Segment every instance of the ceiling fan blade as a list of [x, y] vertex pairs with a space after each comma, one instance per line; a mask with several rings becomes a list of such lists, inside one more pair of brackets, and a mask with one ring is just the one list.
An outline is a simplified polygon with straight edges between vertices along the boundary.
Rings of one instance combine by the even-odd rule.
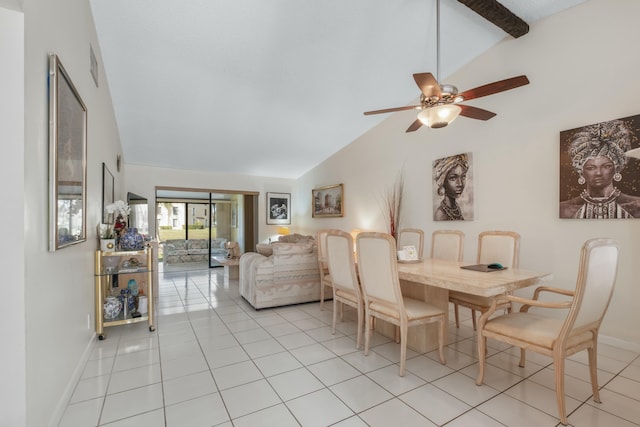
[[524, 75], [519, 76], [491, 83], [468, 90], [459, 94], [465, 101], [489, 95], [512, 89], [525, 85], [529, 83], [528, 78]]
[[417, 130], [423, 125], [421, 121], [418, 119], [416, 119], [409, 127], [406, 131], [408, 134], [408, 132], [412, 132]]
[[456, 104], [461, 108], [460, 116], [463, 116], [474, 119], [482, 120], [486, 121], [497, 115], [497, 114], [487, 110], [467, 105]]
[[420, 109], [423, 107], [420, 105], [410, 105], [412, 106], [397, 107], [385, 109], [377, 110], [370, 111], [364, 112], [364, 115], [368, 115], [384, 113], [392, 112], [409, 110], [414, 109]]
[[421, 90], [425, 97], [430, 98], [433, 96], [440, 98], [441, 96], [441, 89], [439, 84], [435, 78], [432, 74], [427, 72], [428, 73], [419, 73], [413, 74], [414, 79], [416, 83]]

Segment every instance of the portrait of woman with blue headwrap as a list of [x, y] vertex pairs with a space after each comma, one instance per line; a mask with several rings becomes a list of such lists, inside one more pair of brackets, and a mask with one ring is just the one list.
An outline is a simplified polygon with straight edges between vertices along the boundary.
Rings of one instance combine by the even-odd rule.
[[434, 198], [434, 220], [438, 221], [469, 220], [473, 219], [473, 207], [468, 189], [465, 194], [465, 190], [471, 177], [471, 153], [465, 153], [444, 158], [439, 159], [433, 162]]
[[[632, 190], [634, 186], [624, 182], [623, 177], [628, 173], [637, 179], [637, 164], [634, 170], [628, 167], [629, 158], [625, 154], [637, 139], [634, 127], [635, 118], [629, 118], [599, 123], [568, 131], [561, 132], [561, 143], [564, 142], [565, 148], [561, 154], [561, 164], [563, 157], [572, 171], [573, 179], [568, 187], [575, 191], [579, 189], [579, 195], [572, 197], [560, 202], [559, 218], [596, 219], [615, 219], [640, 218], [640, 197], [625, 193], [625, 189]], [[562, 195], [562, 173], [561, 171], [561, 201]]]

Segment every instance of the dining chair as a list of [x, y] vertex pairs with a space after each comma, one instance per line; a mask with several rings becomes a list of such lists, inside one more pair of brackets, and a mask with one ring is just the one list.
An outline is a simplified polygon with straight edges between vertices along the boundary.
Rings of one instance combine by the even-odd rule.
[[357, 309], [357, 333], [356, 348], [360, 348], [363, 328], [364, 308], [364, 303], [356, 269], [353, 248], [353, 239], [350, 234], [340, 230], [330, 230], [326, 237], [327, 260], [329, 272], [333, 287], [333, 311], [332, 334], [335, 334], [336, 323], [339, 311], [342, 320], [342, 309], [343, 303]]
[[464, 245], [464, 232], [457, 230], [436, 230], [432, 232], [431, 251], [431, 258], [436, 259], [458, 261], [462, 261]]
[[[519, 367], [524, 367], [527, 349], [553, 358], [555, 377], [556, 398], [561, 423], [567, 426], [567, 420], [564, 390], [564, 359], [573, 354], [588, 349], [589, 370], [594, 401], [600, 403], [600, 399], [597, 381], [597, 340], [600, 326], [609, 304], [614, 289], [617, 273], [619, 250], [618, 242], [612, 239], [599, 238], [586, 241], [582, 247], [575, 290], [569, 290], [543, 286], [536, 289], [531, 300], [509, 295], [502, 296], [492, 304], [491, 308], [480, 317], [478, 325], [478, 340], [479, 371], [476, 383], [482, 385], [484, 378], [486, 343], [487, 338], [495, 339], [521, 348]], [[510, 313], [491, 318], [498, 306], [501, 300], [523, 304], [518, 312]], [[557, 297], [551, 302], [542, 301], [540, 297], [544, 291], [571, 298], [559, 302]], [[568, 312], [562, 317], [545, 309], [564, 309]], [[536, 308], [532, 311], [528, 311], [532, 307]]]
[[406, 229], [401, 229], [398, 235], [398, 249], [401, 249], [405, 246], [414, 246], [418, 253], [418, 258], [423, 259], [424, 236], [424, 232], [420, 229], [410, 228], [404, 228]]
[[[511, 231], [484, 231], [479, 234], [478, 239], [477, 263], [482, 264], [499, 263], [503, 266], [509, 268], [518, 268], [519, 262], [520, 236], [518, 233]], [[472, 315], [472, 323], [475, 331], [477, 328], [476, 311], [483, 313], [487, 311], [491, 305], [494, 298], [478, 296], [456, 291], [449, 291], [449, 302], [454, 304], [454, 312], [456, 325], [459, 329], [459, 305], [471, 309]], [[510, 312], [512, 304], [505, 302], [498, 308], [503, 308]]]
[[320, 273], [320, 310], [324, 310], [325, 286], [332, 287], [332, 282], [328, 270], [326, 244], [326, 238], [330, 229], [322, 229], [317, 232], [316, 236], [318, 260], [318, 266]]
[[358, 235], [356, 241], [359, 276], [364, 297], [365, 319], [365, 345], [364, 354], [368, 355], [370, 344], [372, 318], [381, 319], [399, 327], [400, 333], [400, 376], [404, 376], [405, 372], [407, 339], [408, 339], [408, 327], [437, 322], [439, 327], [438, 345], [440, 361], [445, 364], [444, 350], [445, 324], [445, 311], [426, 302], [408, 297], [402, 295], [397, 268], [396, 243], [393, 237], [387, 233], [371, 232], [363, 232]]

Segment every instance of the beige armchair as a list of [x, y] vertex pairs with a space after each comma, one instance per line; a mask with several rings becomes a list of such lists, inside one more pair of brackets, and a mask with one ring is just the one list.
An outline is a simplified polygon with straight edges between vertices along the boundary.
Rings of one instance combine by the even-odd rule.
[[[567, 425], [567, 419], [564, 392], [564, 359], [577, 352], [587, 349], [592, 390], [594, 401], [600, 402], [597, 380], [597, 341], [600, 325], [610, 302], [616, 280], [619, 251], [618, 243], [610, 239], [593, 239], [587, 241], [582, 248], [576, 286], [574, 291], [547, 287], [540, 287], [536, 289], [532, 300], [508, 295], [493, 302], [489, 310], [480, 317], [478, 328], [478, 340], [479, 371], [476, 384], [483, 384], [487, 337], [522, 348], [519, 366], [524, 367], [527, 349], [554, 358], [556, 396], [561, 424]], [[518, 312], [491, 318], [501, 301], [512, 302], [523, 304]], [[545, 302], [538, 299], [544, 291], [571, 297], [567, 302]], [[563, 317], [548, 315], [549, 309], [567, 309], [567, 314]]]
[[[479, 234], [478, 241], [477, 264], [499, 263], [508, 268], [518, 268], [519, 263], [520, 235], [512, 231], [486, 231]], [[472, 323], [475, 331], [477, 327], [476, 311], [483, 313], [487, 311], [495, 298], [489, 297], [483, 297], [455, 291], [449, 292], [449, 301], [454, 304], [454, 311], [456, 327], [459, 327], [459, 306], [463, 306], [472, 310]], [[510, 302], [506, 301], [499, 307], [511, 311], [511, 306]]]
[[397, 267], [396, 243], [393, 237], [386, 233], [368, 232], [358, 234], [356, 241], [359, 275], [364, 297], [365, 307], [365, 356], [369, 353], [372, 318], [379, 318], [399, 327], [400, 333], [400, 376], [404, 376], [406, 360], [406, 351], [409, 327], [435, 322], [439, 323], [439, 354], [441, 362], [445, 365], [445, 360], [443, 348], [446, 325], [444, 310], [423, 301], [403, 296], [401, 291]]

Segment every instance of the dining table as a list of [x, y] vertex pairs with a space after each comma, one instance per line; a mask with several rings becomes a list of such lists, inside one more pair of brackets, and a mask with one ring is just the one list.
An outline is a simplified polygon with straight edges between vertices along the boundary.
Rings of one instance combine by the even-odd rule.
[[[425, 301], [444, 310], [445, 314], [445, 320], [448, 325], [449, 301], [449, 290], [456, 291], [486, 297], [495, 296], [527, 287], [540, 285], [551, 280], [551, 273], [534, 271], [517, 268], [509, 268], [488, 272], [472, 270], [461, 268], [475, 263], [426, 258], [421, 260], [406, 262], [397, 262], [398, 274], [403, 295], [409, 297]], [[438, 337], [437, 324], [433, 323], [409, 328], [408, 347], [421, 353], [428, 352], [438, 348]], [[381, 322], [376, 327], [377, 331], [389, 337], [394, 337], [395, 327], [387, 323]]]

